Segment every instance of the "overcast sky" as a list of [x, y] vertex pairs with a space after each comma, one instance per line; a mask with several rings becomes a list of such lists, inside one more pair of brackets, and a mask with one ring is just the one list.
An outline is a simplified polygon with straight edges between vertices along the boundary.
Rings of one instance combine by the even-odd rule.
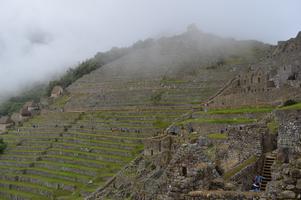
[[274, 44], [279, 40], [285, 40], [296, 35], [301, 28], [301, 0], [295, 0], [159, 0], [24, 0], [0, 0], [0, 96], [33, 82], [49, 79], [51, 75], [60, 72], [86, 58], [93, 56], [96, 52], [107, 50], [114, 46], [127, 46], [140, 39], [183, 32], [188, 24], [195, 23], [201, 30], [223, 36], [241, 39], [255, 39]]

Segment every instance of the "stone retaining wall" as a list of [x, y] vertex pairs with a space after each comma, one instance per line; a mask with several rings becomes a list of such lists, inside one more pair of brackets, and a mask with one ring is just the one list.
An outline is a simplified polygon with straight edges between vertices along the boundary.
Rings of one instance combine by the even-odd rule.
[[259, 199], [260, 195], [260, 193], [256, 192], [245, 192], [227, 191], [193, 191], [195, 192], [191, 192], [186, 196], [185, 200], [217, 200], [215, 199], [222, 200], [254, 200]]

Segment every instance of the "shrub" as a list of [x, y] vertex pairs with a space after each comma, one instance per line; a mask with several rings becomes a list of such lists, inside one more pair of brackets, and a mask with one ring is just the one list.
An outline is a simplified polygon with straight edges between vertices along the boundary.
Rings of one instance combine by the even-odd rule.
[[151, 96], [151, 100], [153, 103], [154, 104], [159, 104], [160, 100], [161, 102], [162, 96], [164, 93], [163, 91], [160, 92], [156, 93]]
[[0, 153], [2, 154], [6, 148], [7, 146], [7, 144], [2, 140], [4, 139], [0, 138]]
[[293, 105], [297, 103], [295, 100], [290, 99], [286, 101], [285, 101], [282, 106], [284, 107], [287, 106]]

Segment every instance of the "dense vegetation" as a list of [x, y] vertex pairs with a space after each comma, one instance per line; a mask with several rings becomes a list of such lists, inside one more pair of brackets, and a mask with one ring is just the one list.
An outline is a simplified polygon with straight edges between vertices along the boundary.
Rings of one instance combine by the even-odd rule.
[[2, 154], [5, 149], [6, 149], [7, 145], [3, 140], [4, 139], [0, 138], [0, 154]]
[[91, 59], [86, 61], [85, 61], [80, 64], [75, 69], [71, 68], [58, 80], [50, 81], [50, 82], [46, 90], [47, 90], [47, 95], [50, 96], [51, 92], [54, 87], [54, 86], [59, 85], [63, 87], [64, 88], [68, 87], [70, 85], [78, 79], [82, 77], [82, 76], [91, 72], [92, 71], [98, 69], [101, 65], [102, 67], [102, 63], [98, 63], [95, 59]]

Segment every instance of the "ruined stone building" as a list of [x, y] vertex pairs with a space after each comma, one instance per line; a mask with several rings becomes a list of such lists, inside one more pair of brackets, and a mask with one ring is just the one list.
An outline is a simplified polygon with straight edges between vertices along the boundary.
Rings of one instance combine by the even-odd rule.
[[157, 166], [161, 167], [165, 165], [170, 161], [171, 155], [172, 152], [176, 151], [177, 148], [179, 144], [179, 139], [177, 136], [169, 135], [161, 135], [159, 136], [150, 138], [145, 140], [144, 143], [145, 146], [144, 151], [144, 155], [147, 156], [151, 156], [149, 157], [156, 156], [156, 162], [155, 160], [156, 166]]
[[14, 123], [9, 116], [4, 116], [0, 118], [0, 133], [4, 131], [7, 131], [5, 130], [14, 124]]
[[35, 101], [28, 101], [30, 102], [26, 102], [23, 106], [20, 111], [21, 116], [24, 117], [29, 117], [34, 115], [38, 113], [39, 113], [40, 109], [39, 104], [34, 102]]
[[250, 106], [254, 105], [258, 106], [263, 105], [278, 105], [289, 99], [300, 98], [299, 92], [301, 91], [301, 68], [297, 65], [295, 66], [290, 65], [281, 67], [277, 71], [276, 76], [272, 72], [263, 70], [263, 68], [257, 68], [256, 70], [245, 73], [239, 75], [232, 81], [230, 85], [224, 89], [222, 93], [217, 96], [209, 101], [206, 105], [212, 108], [235, 107], [242, 106]]
[[289, 99], [301, 100], [301, 56], [299, 50], [301, 47], [301, 33], [299, 32], [296, 38], [291, 39], [278, 45], [272, 54], [273, 59], [268, 59], [261, 63], [259, 63], [255, 66], [251, 66], [252, 69], [239, 75], [232, 80], [220, 91], [207, 102], [205, 104], [206, 107], [213, 108], [235, 107], [242, 106], [278, 105]]
[[52, 89], [51, 96], [52, 98], [56, 98], [62, 95], [64, 91], [62, 87], [60, 86], [56, 86]]

